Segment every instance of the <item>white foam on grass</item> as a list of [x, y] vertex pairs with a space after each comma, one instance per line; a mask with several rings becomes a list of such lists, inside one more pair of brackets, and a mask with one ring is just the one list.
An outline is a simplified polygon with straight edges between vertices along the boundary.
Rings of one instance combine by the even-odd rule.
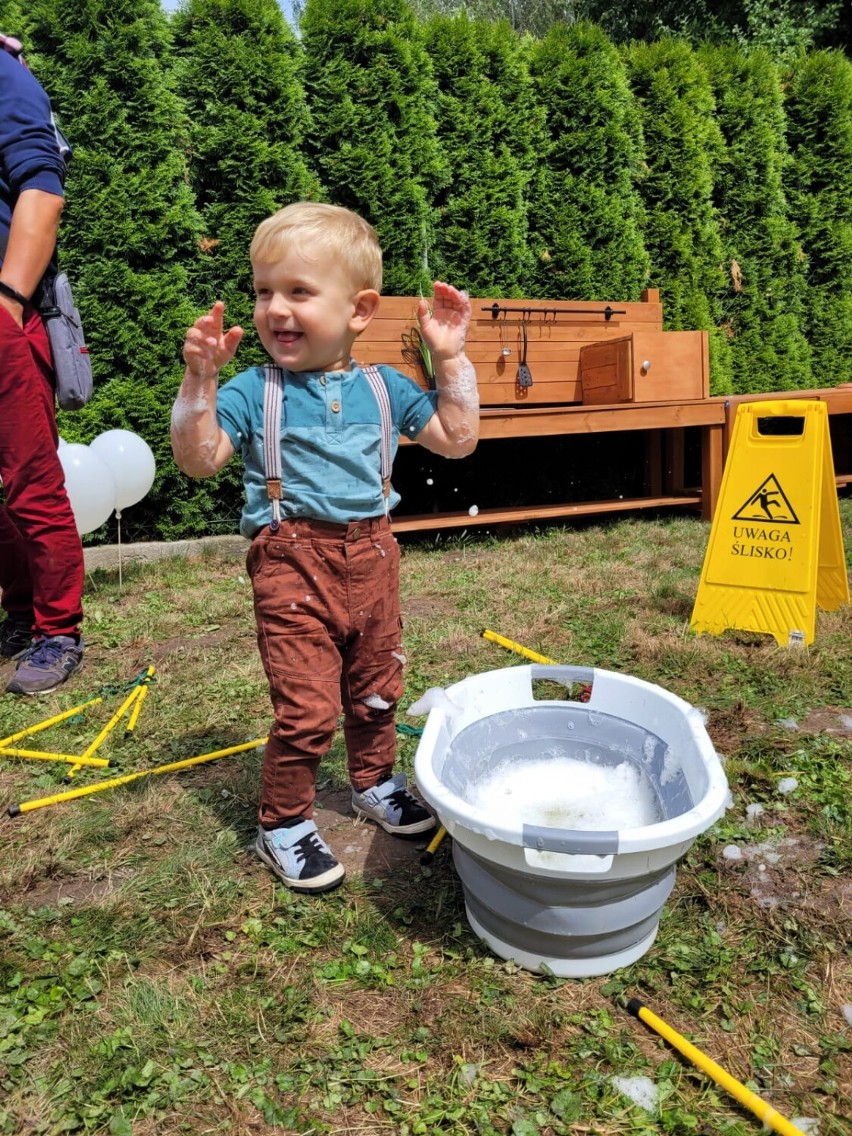
[[611, 1078], [613, 1086], [635, 1103], [650, 1113], [655, 1113], [658, 1107], [659, 1093], [656, 1085], [646, 1076], [635, 1076], [631, 1077], [616, 1075]]
[[522, 760], [507, 759], [469, 787], [468, 803], [489, 816], [494, 824], [512, 828], [524, 823], [551, 828], [601, 831], [629, 829], [658, 823], [660, 819], [658, 804], [650, 783], [634, 763], [624, 761], [617, 765], [601, 765], [562, 756]]
[[798, 786], [798, 780], [794, 777], [787, 777], [780, 780], [777, 786], [778, 793], [785, 795], [792, 793]]

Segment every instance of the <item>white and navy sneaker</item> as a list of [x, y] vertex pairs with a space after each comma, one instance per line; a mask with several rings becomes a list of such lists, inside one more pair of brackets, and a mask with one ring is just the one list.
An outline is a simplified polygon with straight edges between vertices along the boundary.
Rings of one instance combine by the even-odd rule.
[[318, 893], [330, 890], [341, 884], [346, 870], [336, 859], [328, 846], [319, 834], [314, 822], [303, 817], [297, 817], [272, 830], [259, 829], [255, 849], [257, 855], [285, 885], [297, 892]]
[[436, 824], [434, 816], [406, 789], [407, 781], [405, 773], [400, 772], [383, 780], [370, 789], [359, 791], [353, 788], [352, 803], [357, 815], [374, 821], [390, 834], [400, 836], [413, 836], [431, 830]]

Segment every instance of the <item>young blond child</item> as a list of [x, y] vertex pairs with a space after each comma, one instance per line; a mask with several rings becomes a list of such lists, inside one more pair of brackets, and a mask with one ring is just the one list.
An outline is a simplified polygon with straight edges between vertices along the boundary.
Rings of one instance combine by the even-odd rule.
[[393, 773], [396, 754], [395, 709], [403, 690], [398, 548], [388, 515], [399, 500], [381, 460], [393, 457], [401, 432], [442, 457], [463, 457], [474, 450], [480, 429], [475, 371], [463, 351], [471, 307], [465, 294], [436, 281], [431, 306], [421, 299], [416, 316], [435, 367], [436, 391], [426, 392], [405, 375], [385, 365], [368, 375], [350, 358], [353, 343], [375, 315], [380, 302], [383, 257], [374, 229], [357, 214], [336, 206], [303, 202], [285, 207], [259, 225], [250, 248], [256, 297], [254, 324], [273, 365], [247, 369], [217, 390], [219, 370], [234, 357], [244, 331], [223, 326], [224, 305], [219, 301], [188, 330], [184, 347], [185, 375], [172, 411], [172, 446], [179, 468], [193, 478], [214, 475], [238, 452], [242, 458], [245, 495], [240, 531], [252, 541], [246, 560], [252, 583], [259, 649], [269, 684], [275, 719], [265, 749], [256, 852], [285, 884], [297, 891], [322, 892], [339, 885], [345, 873], [312, 820], [317, 767], [331, 745], [341, 709], [354, 811], [395, 835], [411, 836], [431, 830], [436, 820], [408, 790], [404, 773]]

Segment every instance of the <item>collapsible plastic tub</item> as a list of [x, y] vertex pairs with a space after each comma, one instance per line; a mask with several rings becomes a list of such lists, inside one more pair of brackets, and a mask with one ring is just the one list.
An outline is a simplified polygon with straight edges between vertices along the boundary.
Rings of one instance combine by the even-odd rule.
[[[416, 753], [415, 774], [419, 789], [453, 840], [454, 863], [463, 886], [468, 920], [474, 932], [499, 956], [534, 971], [547, 970], [563, 978], [602, 975], [638, 960], [653, 944], [665, 902], [674, 886], [676, 862], [724, 812], [730, 795], [723, 769], [698, 711], [673, 693], [633, 677], [599, 669], [531, 664], [474, 675], [444, 690], [431, 709]], [[492, 773], [533, 761], [543, 802], [567, 786], [554, 784], [566, 757], [609, 767], [631, 762], [656, 800], [654, 823], [623, 829], [549, 827], [512, 814], [490, 815], [473, 803], [477, 785]], [[548, 680], [566, 688], [567, 699], [534, 697], [534, 680]], [[589, 702], [573, 701], [570, 692], [591, 684]], [[553, 760], [553, 777], [542, 776], [542, 759]], [[599, 805], [605, 821], [606, 803]]]

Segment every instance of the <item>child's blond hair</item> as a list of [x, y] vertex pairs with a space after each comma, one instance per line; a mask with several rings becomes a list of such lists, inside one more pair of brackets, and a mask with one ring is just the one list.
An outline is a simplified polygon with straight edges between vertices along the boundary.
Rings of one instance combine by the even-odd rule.
[[316, 249], [331, 254], [341, 262], [356, 290], [372, 289], [380, 293], [382, 284], [382, 252], [375, 229], [360, 216], [349, 209], [329, 204], [309, 202], [296, 202], [281, 209], [263, 221], [256, 230], [250, 248], [250, 258], [253, 264], [268, 264], [281, 258], [289, 246], [294, 244], [302, 251]]

